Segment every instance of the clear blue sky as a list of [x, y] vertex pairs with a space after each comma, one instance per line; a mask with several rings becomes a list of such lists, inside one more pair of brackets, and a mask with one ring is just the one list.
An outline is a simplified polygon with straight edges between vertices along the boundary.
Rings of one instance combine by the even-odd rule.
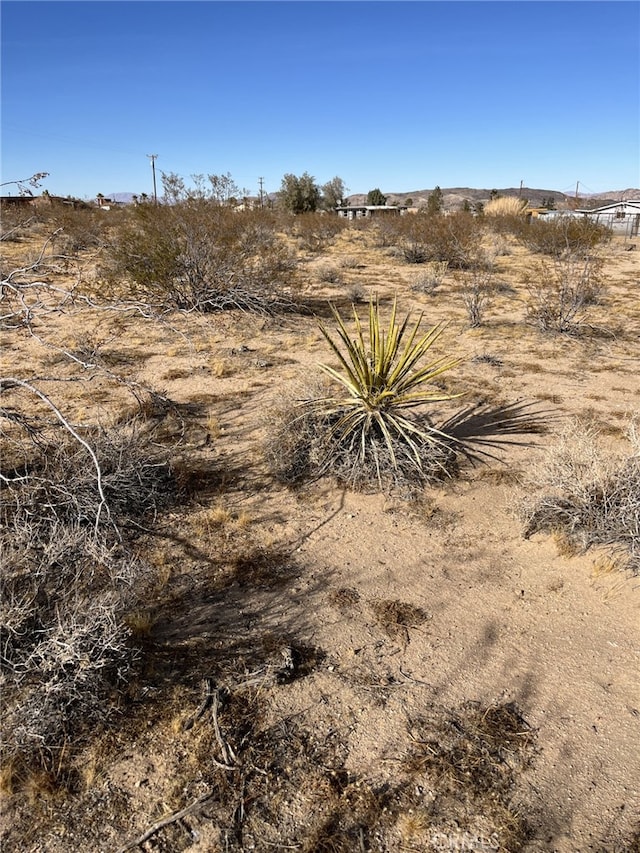
[[338, 174], [352, 193], [374, 189], [401, 193], [438, 186], [504, 187], [520, 185], [570, 191], [578, 180], [585, 193], [640, 185], [639, 3], [627, 2], [334, 2], [2, 2], [2, 181], [22, 178], [40, 170], [51, 173], [43, 187], [56, 194], [92, 197], [99, 193], [151, 191], [150, 153], [158, 154], [157, 169], [182, 175], [230, 172], [238, 184], [256, 194], [260, 175], [266, 191], [278, 190], [283, 174], [310, 172], [321, 184]]

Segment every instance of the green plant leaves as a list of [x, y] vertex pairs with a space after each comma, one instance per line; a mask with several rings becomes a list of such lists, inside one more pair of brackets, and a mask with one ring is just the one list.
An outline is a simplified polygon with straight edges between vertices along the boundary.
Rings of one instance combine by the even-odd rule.
[[422, 314], [411, 327], [409, 314], [399, 323], [397, 317], [397, 301], [393, 302], [388, 325], [383, 327], [377, 298], [369, 303], [367, 331], [354, 309], [355, 335], [351, 333], [338, 311], [333, 307], [337, 328], [337, 341], [322, 324], [320, 329], [341, 367], [337, 369], [325, 364], [319, 365], [323, 372], [342, 386], [346, 394], [317, 401], [313, 408], [331, 419], [330, 435], [331, 443], [350, 448], [362, 462], [372, 455], [380, 480], [379, 440], [383, 441], [393, 470], [398, 471], [398, 450], [417, 470], [422, 471], [425, 447], [444, 448], [446, 436], [430, 425], [427, 418], [415, 419], [408, 416], [407, 410], [420, 406], [453, 399], [459, 395], [446, 392], [434, 384], [437, 378], [460, 363], [461, 359], [445, 355], [421, 364], [446, 329], [446, 323], [438, 324], [421, 335]]

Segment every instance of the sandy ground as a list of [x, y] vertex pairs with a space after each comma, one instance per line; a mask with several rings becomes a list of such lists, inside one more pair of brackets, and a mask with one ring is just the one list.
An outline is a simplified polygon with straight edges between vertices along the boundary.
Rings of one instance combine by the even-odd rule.
[[[177, 316], [172, 328], [95, 313], [50, 320], [47, 337], [99, 340], [106, 363], [186, 406], [196, 406], [178, 453], [191, 467], [218, 472], [188, 506], [169, 511], [157, 522], [164, 535], [143, 537], [141, 545], [167, 578], [153, 611], [150, 647], [172, 659], [177, 686], [140, 681], [138, 702], [119, 725], [102, 733], [76, 756], [86, 782], [77, 795], [32, 803], [18, 797], [5, 804], [4, 850], [35, 851], [115, 851], [166, 815], [192, 802], [208, 790], [187, 735], [175, 725], [198, 706], [202, 679], [208, 676], [258, 703], [266, 726], [293, 719], [332, 749], [332, 763], [375, 791], [404, 779], [404, 760], [412, 748], [411, 727], [440, 709], [444, 715], [472, 700], [487, 708], [514, 702], [531, 730], [536, 746], [509, 793], [509, 805], [528, 822], [531, 837], [517, 849], [568, 853], [634, 850], [631, 839], [640, 817], [640, 578], [610, 568], [599, 552], [563, 554], [552, 536], [537, 534], [526, 540], [515, 510], [551, 436], [535, 436], [535, 446], [507, 448], [500, 462], [462, 470], [460, 477], [430, 488], [418, 504], [397, 495], [357, 494], [324, 480], [293, 492], [272, 481], [261, 448], [269, 426], [268, 410], [287, 389], [297, 387], [328, 354], [313, 318], [258, 319], [234, 314], [189, 320]], [[624, 449], [624, 425], [640, 405], [640, 314], [637, 255], [617, 240], [605, 249], [608, 295], [593, 309], [594, 321], [612, 333], [575, 338], [546, 336], [523, 324], [522, 272], [532, 260], [520, 248], [498, 259], [500, 279], [514, 290], [496, 296], [481, 327], [469, 330], [452, 278], [432, 297], [410, 292], [414, 269], [346, 234], [325, 255], [336, 263], [345, 253], [360, 259], [364, 268], [347, 268], [336, 285], [313, 280], [315, 259], [306, 264], [314, 299], [338, 299], [356, 284], [387, 299], [397, 292], [401, 309], [424, 310], [429, 323], [450, 317], [449, 346], [468, 357], [452, 381], [473, 399], [495, 401], [532, 400], [548, 410], [551, 431], [568, 416], [590, 417], [614, 452]], [[217, 818], [203, 812], [179, 835], [154, 834], [139, 850], [375, 850], [516, 849], [491, 845], [476, 809], [466, 824], [447, 818], [409, 825], [406, 814], [383, 833], [343, 847], [303, 846], [294, 818], [305, 810], [304, 788], [279, 807], [283, 827], [293, 820], [289, 845], [245, 832], [244, 847], [229, 847]], [[73, 393], [50, 382], [46, 387], [75, 417], [107, 418], [128, 399], [100, 376]], [[6, 339], [3, 355], [6, 373], [73, 371], [59, 356], [24, 335]], [[269, 646], [277, 659], [283, 647], [311, 651], [305, 673], [285, 684], [268, 682], [263, 654], [252, 677], [250, 647]], [[257, 551], [285, 568], [281, 577], [269, 570], [245, 579], [236, 554]], [[405, 606], [414, 618], [381, 619], [383, 603]], [[434, 797], [427, 784], [410, 800], [416, 813]], [[147, 705], [155, 690], [166, 706]]]

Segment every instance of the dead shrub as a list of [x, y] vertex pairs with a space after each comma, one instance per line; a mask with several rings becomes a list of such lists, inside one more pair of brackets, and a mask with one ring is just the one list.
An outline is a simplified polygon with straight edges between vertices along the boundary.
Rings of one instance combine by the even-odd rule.
[[144, 430], [130, 423], [109, 431], [97, 429], [82, 435], [66, 421], [56, 433], [47, 417], [36, 414], [29, 416], [7, 404], [2, 408], [3, 501], [0, 513], [0, 545], [3, 556], [3, 572], [0, 582], [2, 649], [0, 667], [5, 717], [0, 759], [20, 779], [30, 765], [47, 762], [80, 732], [108, 717], [113, 709], [113, 695], [124, 686], [136, 658], [126, 615], [143, 598], [151, 581], [150, 570], [127, 546], [127, 526], [149, 517], [172, 497], [172, 477], [166, 456], [154, 448]]
[[610, 546], [624, 554], [623, 562], [636, 574], [640, 572], [640, 439], [637, 417], [629, 427], [630, 454], [615, 456], [603, 449], [600, 432], [592, 425], [574, 421], [561, 432], [534, 473], [534, 478], [528, 489], [529, 494], [519, 504], [519, 514], [524, 524], [524, 534], [526, 538], [538, 532], [553, 533], [566, 552], [568, 546], [583, 552], [595, 545]]
[[601, 276], [602, 261], [594, 257], [577, 254], [568, 254], [548, 262], [541, 262], [533, 273], [527, 277], [526, 282], [529, 296], [526, 312], [526, 320], [544, 332], [575, 334], [586, 324], [589, 308], [601, 298], [604, 286]]
[[[531, 765], [536, 752], [535, 733], [527, 723], [515, 703], [483, 705], [469, 700], [458, 709], [443, 709], [436, 715], [423, 716], [411, 722], [409, 731], [413, 744], [403, 763], [406, 772], [425, 778], [436, 794], [432, 809], [434, 819], [429, 822], [437, 838], [476, 846], [481, 836], [486, 837], [481, 849], [513, 851], [521, 850], [530, 833], [526, 820], [515, 808], [510, 800], [519, 775]], [[439, 823], [444, 815], [454, 822], [455, 832]]]
[[494, 292], [493, 279], [493, 270], [475, 270], [459, 278], [461, 296], [467, 312], [468, 322], [471, 328], [479, 327], [483, 323], [486, 310], [490, 305], [492, 296]]
[[428, 295], [432, 295], [441, 284], [448, 269], [448, 263], [445, 261], [437, 261], [427, 264], [425, 268], [416, 274], [411, 285], [411, 289], [416, 292]]

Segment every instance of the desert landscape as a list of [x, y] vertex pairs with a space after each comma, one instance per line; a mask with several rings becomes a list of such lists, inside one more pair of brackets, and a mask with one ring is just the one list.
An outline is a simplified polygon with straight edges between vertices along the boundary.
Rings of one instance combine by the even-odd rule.
[[[637, 241], [574, 221], [535, 222], [516, 209], [482, 216], [442, 212], [348, 222], [331, 215], [228, 210], [199, 199], [171, 206], [7, 211], [2, 246], [3, 667], [2, 844], [5, 851], [64, 853], [92, 851], [299, 851], [313, 853], [470, 850], [575, 853], [629, 853], [640, 850], [640, 303]], [[399, 324], [410, 317], [404, 342], [420, 317], [419, 336], [442, 324], [425, 360], [445, 359], [447, 370], [424, 381], [429, 394], [409, 407], [421, 429], [415, 445], [379, 432], [374, 456], [362, 461], [358, 442], [345, 443], [331, 417], [344, 390], [334, 376], [350, 364], [338, 330], [357, 341], [357, 315], [367, 359], [373, 351], [372, 328], [391, 336], [394, 305]]]

